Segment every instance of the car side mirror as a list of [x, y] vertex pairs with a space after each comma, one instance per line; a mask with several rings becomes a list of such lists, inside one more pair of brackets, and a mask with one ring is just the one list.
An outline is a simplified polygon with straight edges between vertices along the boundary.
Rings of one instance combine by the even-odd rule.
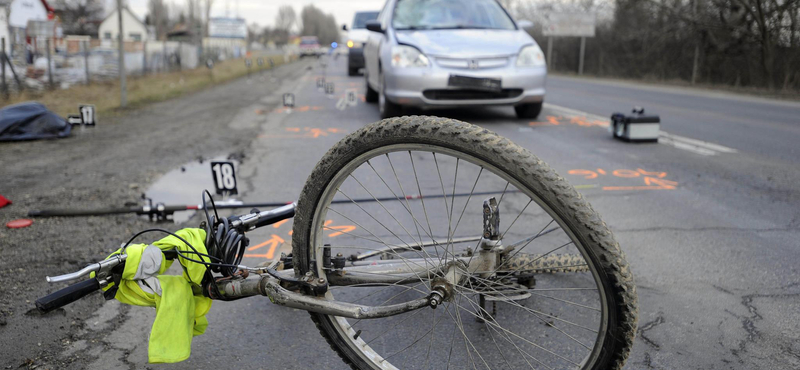
[[366, 23], [366, 29], [370, 31], [381, 33], [385, 33], [385, 31], [382, 27], [381, 23], [377, 21], [370, 21]]
[[518, 27], [522, 29], [531, 29], [534, 27], [534, 23], [532, 21], [526, 20], [519, 20], [517, 23]]
[[342, 30], [345, 31], [349, 30], [348, 29], [346, 24], [343, 24], [342, 26]]

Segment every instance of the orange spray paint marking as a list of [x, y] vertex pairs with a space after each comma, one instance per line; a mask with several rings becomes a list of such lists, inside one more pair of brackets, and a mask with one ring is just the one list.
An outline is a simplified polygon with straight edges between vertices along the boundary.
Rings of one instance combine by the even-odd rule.
[[592, 171], [579, 169], [574, 169], [576, 170], [569, 170], [567, 174], [574, 175], [584, 176], [585, 179], [594, 179], [598, 177], [597, 173], [596, 173]]
[[570, 123], [572, 124], [576, 124], [582, 126], [587, 126], [588, 124], [585, 120], [585, 118], [583, 117], [576, 117], [578, 116], [570, 118]]
[[657, 186], [662, 187], [662, 188], [671, 190], [676, 188], [675, 187], [679, 184], [677, 182], [664, 179], [660, 179], [651, 177], [645, 177], [644, 180], [647, 185], [653, 186]]
[[347, 233], [356, 229], [356, 227], [352, 225], [330, 226], [329, 225], [334, 221], [332, 220], [326, 220], [324, 224], [325, 227], [329, 230], [340, 230], [329, 235], [329, 237], [334, 237]]
[[[612, 191], [621, 190], [672, 190], [676, 189], [678, 182], [665, 179], [667, 172], [651, 172], [637, 167], [636, 171], [625, 169], [619, 169], [612, 172], [613, 176], [621, 178], [641, 178], [645, 184], [644, 186], [608, 186], [602, 187], [602, 190], [608, 190]], [[595, 171], [579, 169], [568, 170], [568, 174], [573, 175], [582, 176], [586, 179], [594, 179], [598, 177], [598, 174], [602, 175], [606, 175], [606, 171], [599, 168]]]
[[549, 123], [553, 125], [560, 125], [561, 122], [559, 121], [560, 117], [551, 116], [547, 116], [546, 118]]
[[272, 225], [274, 229], [275, 228], [279, 228], [282, 225], [289, 221], [288, 219], [284, 219], [284, 220], [279, 221]]
[[648, 176], [652, 176], [660, 178], [664, 178], [667, 174], [666, 172], [649, 172], [644, 170], [640, 168], [637, 168], [637, 171], [642, 174]]
[[251, 251], [268, 246], [269, 246], [267, 253], [263, 254], [245, 254], [244, 257], [264, 258], [271, 259], [274, 257], [275, 251], [279, 245], [285, 242], [282, 238], [277, 235], [272, 234], [270, 239], [257, 245], [248, 248], [247, 250]]
[[619, 190], [674, 190], [678, 184], [677, 182], [668, 180], [655, 178], [651, 177], [645, 177], [644, 180], [646, 186], [611, 186], [603, 187], [603, 190], [612, 190], [610, 191]]
[[619, 169], [612, 172], [613, 175], [617, 177], [628, 178], [633, 178], [641, 176], [642, 175], [638, 172], [630, 170], [623, 169]]
[[310, 132], [309, 133], [305, 135], [309, 137], [317, 138], [321, 136], [328, 136], [328, 133], [320, 129], [316, 128], [313, 128], [309, 130], [306, 130]]

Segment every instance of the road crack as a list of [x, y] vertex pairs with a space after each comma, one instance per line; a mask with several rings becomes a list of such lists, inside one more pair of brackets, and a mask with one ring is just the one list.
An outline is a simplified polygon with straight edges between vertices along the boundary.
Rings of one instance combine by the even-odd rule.
[[[754, 300], [763, 298], [782, 299], [800, 296], [800, 293], [781, 293], [777, 294], [751, 294], [742, 296], [741, 303], [747, 310], [750, 315], [739, 315], [727, 309], [724, 311], [732, 316], [740, 320], [742, 327], [745, 331], [746, 337], [739, 341], [737, 348], [729, 350], [738, 359], [740, 363], [745, 363], [742, 354], [746, 352], [748, 344], [756, 343], [763, 336], [756, 326], [757, 322], [763, 320], [763, 316], [759, 313]], [[799, 285], [800, 283], [793, 283], [777, 289], [783, 291]], [[788, 352], [793, 355], [797, 354]]]
[[[657, 342], [647, 336], [646, 333], [661, 324], [666, 323], [662, 313], [660, 311], [655, 320], [653, 320], [641, 326], [638, 330], [638, 335], [644, 342], [657, 351], [658, 351], [662, 348]], [[646, 357], [646, 363], [647, 361], [648, 357]], [[652, 368], [652, 366], [649, 367]]]

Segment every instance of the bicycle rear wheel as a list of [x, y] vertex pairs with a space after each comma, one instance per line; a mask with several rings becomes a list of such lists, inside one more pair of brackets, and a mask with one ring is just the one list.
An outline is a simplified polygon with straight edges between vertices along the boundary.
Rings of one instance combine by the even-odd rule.
[[[312, 272], [323, 279], [368, 265], [397, 264], [409, 267], [434, 266], [430, 274], [418, 274], [392, 282], [331, 286], [326, 299], [376, 306], [407, 302], [430, 294], [435, 280], [442, 281], [451, 270], [460, 276], [449, 284], [447, 299], [436, 309], [425, 308], [382, 319], [356, 320], [311, 313], [312, 318], [333, 349], [354, 369], [443, 368], [621, 369], [629, 353], [638, 319], [634, 281], [621, 249], [602, 220], [570, 185], [530, 152], [487, 130], [455, 120], [426, 117], [400, 117], [371, 124], [343, 139], [322, 158], [308, 179], [300, 196], [293, 231], [293, 253], [296, 273]], [[497, 205], [499, 243], [492, 249], [478, 241], [484, 231], [484, 205], [491, 197]], [[350, 260], [344, 268], [335, 272], [325, 264], [325, 249]], [[393, 273], [382, 269], [379, 281], [390, 281]], [[483, 263], [480, 268], [472, 262], [479, 254]]]

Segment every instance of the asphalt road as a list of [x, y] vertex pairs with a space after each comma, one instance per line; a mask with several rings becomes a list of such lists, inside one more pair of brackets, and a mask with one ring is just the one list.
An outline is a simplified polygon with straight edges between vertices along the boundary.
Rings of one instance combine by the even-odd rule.
[[[800, 200], [797, 140], [800, 136], [800, 104], [779, 102], [702, 91], [557, 77], [549, 78], [547, 104], [537, 121], [517, 120], [511, 108], [411, 111], [407, 113], [445, 116], [477, 124], [509, 138], [538, 156], [580, 189], [616, 235], [636, 276], [639, 299], [639, 328], [627, 369], [792, 369], [800, 367], [800, 274], [797, 266], [800, 231]], [[377, 107], [358, 100], [355, 107], [336, 108], [346, 89], [356, 89], [363, 95], [363, 77], [347, 77], [344, 62], [340, 58], [324, 69], [316, 61], [304, 61], [296, 77], [273, 84], [267, 75], [240, 80], [234, 85], [272, 84], [268, 92], [253, 88], [256, 100], [230, 108], [224, 126], [256, 133], [243, 151], [245, 159], [238, 167], [242, 200], [283, 201], [296, 199], [309, 173], [326, 151], [346, 134], [379, 119]], [[268, 300], [255, 298], [228, 303], [216, 302], [208, 316], [210, 324], [207, 333], [194, 339], [192, 357], [183, 363], [148, 367], [185, 369], [235, 367], [274, 369], [344, 369], [344, 365], [327, 345], [304, 312], [271, 305]], [[90, 318], [80, 334], [65, 343], [58, 357], [81, 358], [70, 367], [100, 369], [144, 367], [147, 359], [147, 336], [154, 311], [141, 308], [122, 309], [116, 302], [107, 302]], [[670, 134], [657, 144], [630, 144], [611, 139], [605, 117], [616, 111], [626, 111], [635, 105], [644, 106], [649, 113], [661, 114], [663, 130]], [[291, 222], [251, 233], [254, 247], [243, 263], [253, 265], [289, 250]], [[322, 75], [337, 88], [332, 97], [317, 89], [314, 80]], [[294, 92], [297, 101], [294, 110], [279, 108], [281, 93]], [[186, 184], [187, 193], [204, 184]], [[197, 225], [197, 217], [188, 220], [187, 226]], [[206, 153], [207, 159], [227, 152]]]

